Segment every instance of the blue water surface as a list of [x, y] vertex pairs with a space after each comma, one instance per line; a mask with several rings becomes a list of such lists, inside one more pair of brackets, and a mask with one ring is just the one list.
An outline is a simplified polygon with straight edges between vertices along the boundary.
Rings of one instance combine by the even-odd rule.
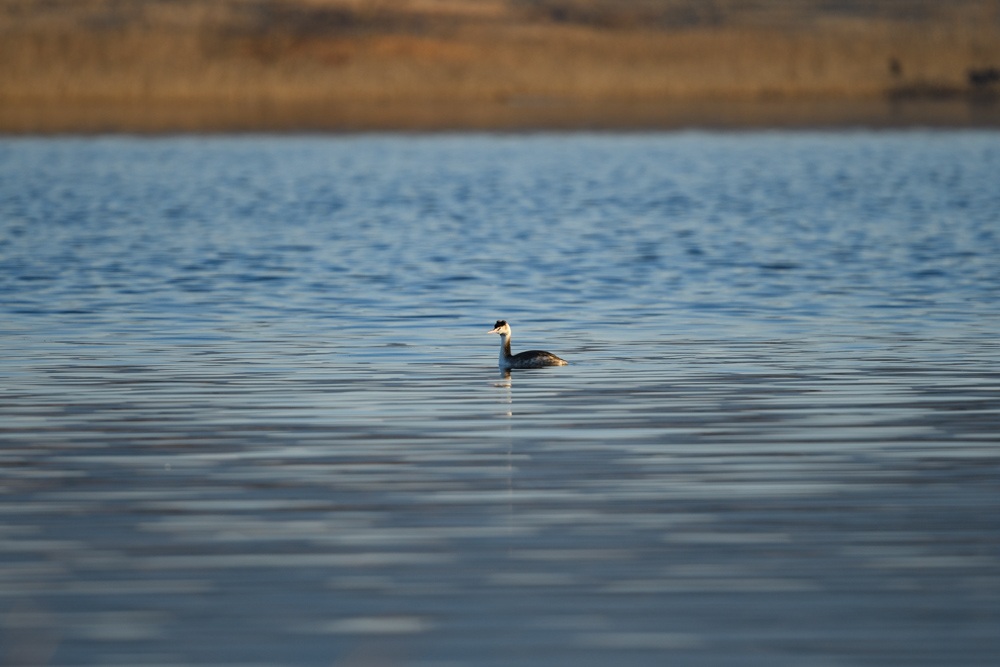
[[[739, 665], [992, 664], [1000, 647], [1000, 307], [1000, 133], [992, 131], [739, 133], [0, 138], [0, 620], [5, 664], [112, 665]], [[485, 333], [501, 317], [512, 323], [514, 351], [547, 348], [571, 365], [505, 375], [496, 368], [499, 339]]]

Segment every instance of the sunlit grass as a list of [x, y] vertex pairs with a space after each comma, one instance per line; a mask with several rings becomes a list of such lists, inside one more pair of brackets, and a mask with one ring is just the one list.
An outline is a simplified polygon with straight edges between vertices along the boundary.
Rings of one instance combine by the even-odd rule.
[[4, 0], [0, 8], [0, 100], [50, 102], [70, 114], [73, 102], [138, 103], [336, 103], [369, 104], [434, 103], [529, 104], [554, 100], [587, 102], [668, 100], [869, 99], [896, 95], [950, 97], [1000, 94], [1000, 82], [972, 75], [1000, 68], [1000, 1], [980, 0], [951, 3], [877, 1], [866, 3], [762, 2], [753, 8], [734, 2], [699, 3], [692, 0], [488, 0], [401, 0], [380, 2], [355, 0], [221, 0], [211, 3], [154, 1], [135, 3]]

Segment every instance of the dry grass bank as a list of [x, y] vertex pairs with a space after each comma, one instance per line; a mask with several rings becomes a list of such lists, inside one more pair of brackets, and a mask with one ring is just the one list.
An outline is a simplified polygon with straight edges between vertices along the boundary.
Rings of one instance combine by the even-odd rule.
[[765, 100], [857, 100], [863, 104], [890, 99], [969, 99], [979, 104], [979, 117], [989, 119], [988, 103], [1000, 93], [1000, 0], [887, 0], [824, 2], [815, 0], [443, 0], [107, 0], [0, 0], [0, 130], [72, 129], [93, 127], [95, 108], [109, 130], [133, 116], [146, 118], [136, 129], [282, 126], [283, 110], [311, 109], [311, 126], [362, 127], [368, 114], [376, 127], [406, 126], [407, 108], [425, 119], [416, 124], [436, 128], [451, 113], [464, 118], [457, 126], [507, 126], [502, 117], [542, 115], [557, 126], [558, 109], [589, 108], [592, 114], [629, 104], [694, 109], [708, 102], [731, 104]]

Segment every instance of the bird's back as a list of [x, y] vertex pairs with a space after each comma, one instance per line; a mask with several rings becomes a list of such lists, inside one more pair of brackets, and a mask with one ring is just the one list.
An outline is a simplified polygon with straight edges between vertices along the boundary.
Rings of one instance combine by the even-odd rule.
[[547, 366], [562, 366], [567, 365], [566, 361], [549, 352], [538, 350], [532, 350], [519, 353], [510, 357], [510, 364], [512, 368], [537, 368]]

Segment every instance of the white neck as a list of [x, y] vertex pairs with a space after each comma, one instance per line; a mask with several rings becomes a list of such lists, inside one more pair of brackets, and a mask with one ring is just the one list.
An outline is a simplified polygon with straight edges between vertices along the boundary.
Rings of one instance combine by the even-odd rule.
[[500, 366], [504, 366], [511, 356], [510, 345], [510, 333], [500, 333], [501, 343], [499, 361]]

